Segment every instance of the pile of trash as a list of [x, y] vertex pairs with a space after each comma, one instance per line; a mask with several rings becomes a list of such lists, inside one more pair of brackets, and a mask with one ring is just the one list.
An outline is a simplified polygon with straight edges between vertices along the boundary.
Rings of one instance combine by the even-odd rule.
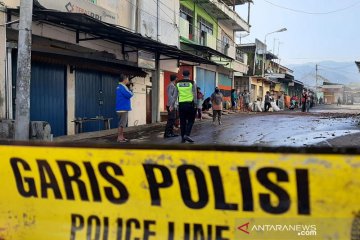
[[[259, 101], [255, 101], [251, 103], [250, 102], [249, 107], [250, 109], [255, 112], [261, 112], [265, 111], [265, 106], [264, 102]], [[271, 106], [271, 109], [270, 107], [269, 112], [274, 112], [283, 111], [283, 109], [281, 109], [277, 106], [275, 102], [270, 102]]]

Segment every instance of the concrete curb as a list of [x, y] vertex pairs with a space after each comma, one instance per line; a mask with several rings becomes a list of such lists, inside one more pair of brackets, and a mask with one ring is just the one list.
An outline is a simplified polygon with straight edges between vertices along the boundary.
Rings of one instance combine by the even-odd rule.
[[[70, 135], [62, 136], [54, 138], [54, 142], [62, 142], [77, 141], [87, 139], [99, 138], [104, 137], [115, 135], [117, 134], [117, 128], [114, 129], [104, 130], [92, 132], [82, 133], [74, 135]], [[142, 131], [148, 129], [150, 129], [156, 127], [165, 126], [166, 122], [160, 122], [158, 123], [148, 124], [137, 126], [132, 126], [124, 129], [124, 133], [129, 133], [138, 131]]]
[[[99, 131], [82, 133], [73, 135], [67, 135], [54, 138], [53, 142], [67, 142], [78, 141], [88, 139], [92, 139], [106, 137], [112, 136], [117, 134], [117, 129], [111, 129], [107, 130], [103, 130]], [[124, 129], [124, 133], [131, 133], [140, 131], [149, 130], [155, 127], [164, 127], [165, 129], [166, 122], [158, 122], [160, 123], [155, 123], [142, 125], [138, 126], [132, 126]], [[209, 113], [204, 113], [205, 116], [204, 119], [206, 121], [212, 120], [212, 116], [209, 116]], [[228, 115], [230, 113], [225, 113], [224, 116]], [[236, 113], [231, 113], [234, 114]]]
[[336, 148], [341, 147], [359, 147], [360, 145], [360, 133], [354, 133], [352, 134], [348, 134], [348, 135], [336, 137], [319, 143], [318, 142], [317, 146], [336, 147]]

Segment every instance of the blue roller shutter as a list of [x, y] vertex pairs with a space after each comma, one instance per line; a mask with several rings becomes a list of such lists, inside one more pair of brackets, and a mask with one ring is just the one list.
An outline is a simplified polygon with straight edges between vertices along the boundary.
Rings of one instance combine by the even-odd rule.
[[204, 94], [205, 98], [207, 98], [211, 96], [211, 95], [214, 91], [216, 84], [216, 77], [215, 72], [207, 70], [200, 68], [196, 68], [196, 82], [197, 86], [201, 88], [201, 92]]
[[[118, 76], [97, 71], [83, 70], [80, 69], [76, 71], [75, 82], [75, 118], [93, 118], [97, 116], [102, 116], [108, 118], [113, 118], [110, 127], [115, 129], [117, 126], [117, 118], [115, 110], [115, 92], [118, 82]], [[103, 122], [86, 122], [83, 126], [83, 132], [99, 131], [104, 129]]]
[[110, 127], [113, 128], [117, 128], [117, 115], [115, 111], [116, 99], [116, 89], [118, 84], [119, 78], [119, 76], [115, 75], [107, 74], [103, 74], [102, 77], [102, 86], [103, 96], [102, 94], [103, 104], [101, 110], [102, 115], [106, 117], [109, 117], [114, 118], [112, 119]]
[[66, 75], [65, 77], [66, 69], [64, 65], [57, 65], [45, 63], [35, 63], [32, 64], [31, 76], [30, 109], [30, 121], [45, 121], [50, 123], [53, 135], [56, 136], [66, 135]]

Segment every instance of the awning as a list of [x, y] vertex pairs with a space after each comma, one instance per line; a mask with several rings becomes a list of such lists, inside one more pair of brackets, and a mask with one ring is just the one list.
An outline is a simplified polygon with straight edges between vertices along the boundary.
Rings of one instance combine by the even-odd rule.
[[[51, 10], [39, 10], [34, 8], [33, 15], [33, 21], [40, 21], [66, 27], [76, 31], [78, 33], [86, 33], [92, 35], [94, 38], [82, 39], [76, 39], [80, 41], [99, 39], [106, 39], [126, 45], [152, 52], [160, 54], [172, 59], [182, 60], [191, 62], [215, 65], [215, 63], [207, 59], [183, 51], [174, 46], [167, 45], [151, 39], [117, 26], [99, 21], [87, 15], [79, 13], [74, 13], [62, 12]], [[18, 9], [7, 9], [12, 13], [20, 14]]]
[[293, 82], [299, 85], [304, 86], [304, 83], [300, 81], [296, 80], [292, 80], [295, 81]]
[[224, 4], [225, 2], [226, 4], [231, 6], [236, 5], [240, 5], [248, 2], [252, 3], [254, 1], [250, 0], [223, 0]]
[[269, 74], [265, 74], [265, 77], [267, 77], [275, 79], [281, 78], [285, 78], [285, 74], [277, 73], [271, 73]]
[[287, 83], [288, 82], [293, 82], [294, 80], [294, 76], [290, 74], [286, 73], [285, 74], [285, 78], [279, 78], [277, 79], [281, 82]]
[[221, 58], [225, 58], [230, 60], [234, 60], [234, 59], [220, 52], [215, 50], [210, 47], [197, 44], [186, 42], [181, 42], [181, 44], [184, 44], [190, 47], [200, 51], [210, 53], [208, 54], [213, 55]]
[[[268, 51], [266, 53], [266, 60], [278, 59], [278, 57], [274, 54]], [[262, 56], [264, 51], [264, 50], [259, 49], [258, 52], [258, 54]]]
[[38, 52], [32, 52], [32, 61], [44, 62], [54, 64], [69, 64], [72, 68], [76, 69], [80, 69], [95, 70], [109, 73], [114, 74], [123, 74], [128, 75], [131, 77], [146, 77], [147, 73], [140, 68], [132, 66], [121, 64], [107, 62], [106, 65], [101, 63], [101, 61], [71, 56], [63, 55]]
[[355, 63], [357, 66], [359, 70], [360, 73], [360, 61], [355, 61]]

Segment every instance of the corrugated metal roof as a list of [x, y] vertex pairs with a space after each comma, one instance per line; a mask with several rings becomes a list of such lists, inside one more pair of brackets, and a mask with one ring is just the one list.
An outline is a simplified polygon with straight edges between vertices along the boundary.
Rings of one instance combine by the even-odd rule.
[[357, 66], [359, 70], [360, 73], [360, 61], [355, 61], [355, 63]]
[[[217, 65], [214, 62], [209, 60], [183, 51], [174, 46], [167, 45], [149, 38], [145, 38], [140, 34], [132, 32], [114, 25], [102, 22], [87, 15], [79, 13], [70, 13], [51, 10], [44, 10], [34, 9], [33, 14], [33, 21], [40, 21], [54, 24], [69, 28], [82, 33], [86, 33], [104, 39], [106, 39], [151, 52], [156, 52], [167, 57], [180, 60], [206, 64]], [[7, 9], [11, 13], [19, 14], [19, 9]]]

